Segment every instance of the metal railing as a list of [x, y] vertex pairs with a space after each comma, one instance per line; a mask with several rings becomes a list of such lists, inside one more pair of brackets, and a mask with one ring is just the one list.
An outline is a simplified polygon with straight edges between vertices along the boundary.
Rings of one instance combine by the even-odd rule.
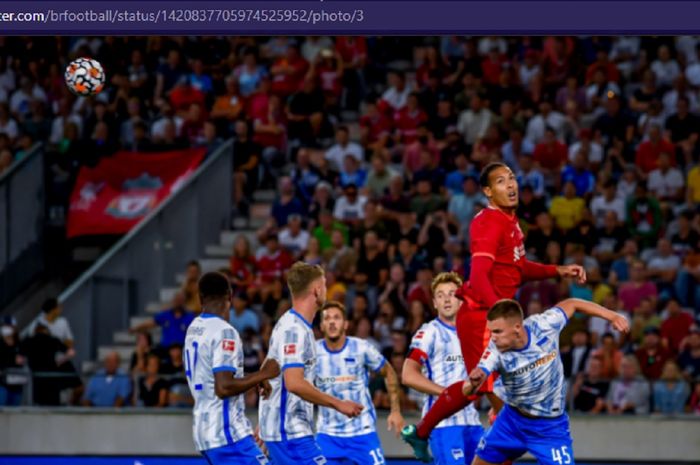
[[74, 333], [77, 367], [83, 361], [95, 358], [98, 345], [112, 343], [114, 330], [129, 327], [129, 317], [141, 313], [149, 302], [158, 301], [160, 289], [173, 284], [177, 272], [183, 269], [187, 261], [203, 255], [206, 245], [218, 242], [219, 233], [230, 225], [232, 181], [232, 141], [227, 141], [211, 154], [180, 189], [160, 205], [107, 252], [73, 284], [58, 297], [64, 308], [64, 315], [69, 321]]
[[42, 144], [36, 144], [23, 159], [13, 164], [9, 171], [0, 176], [0, 310], [6, 305], [43, 272], [44, 266], [43, 238], [45, 211], [45, 178], [43, 148]]

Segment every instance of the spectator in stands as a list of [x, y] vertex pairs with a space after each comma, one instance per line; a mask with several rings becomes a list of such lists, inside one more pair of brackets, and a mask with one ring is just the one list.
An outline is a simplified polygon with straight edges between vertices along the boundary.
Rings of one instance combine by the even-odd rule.
[[[7, 370], [14, 370], [19, 369], [24, 366], [26, 362], [26, 358], [21, 354], [19, 341], [19, 337], [15, 323], [12, 318], [7, 317], [3, 319], [2, 325], [0, 325], [0, 372], [4, 372], [4, 376], [0, 380], [0, 406], [19, 406], [22, 400], [24, 385], [27, 381], [20, 376], [13, 376]], [[21, 373], [16, 373], [16, 375], [21, 375]]]
[[341, 170], [343, 168], [345, 158], [349, 155], [353, 157], [358, 163], [362, 163], [364, 160], [364, 152], [361, 146], [357, 143], [350, 140], [349, 130], [347, 126], [339, 126], [336, 130], [335, 138], [336, 143], [325, 152], [325, 158], [330, 162], [332, 167], [337, 170]]
[[183, 353], [182, 346], [178, 344], [174, 344], [168, 348], [167, 358], [161, 365], [160, 373], [166, 376], [169, 386], [168, 401], [168, 405], [172, 407], [187, 407], [193, 405], [193, 400], [187, 386], [185, 367], [183, 360]]
[[[659, 159], [662, 153], [669, 155], [675, 154], [675, 149], [672, 143], [666, 139], [662, 138], [661, 127], [655, 124], [650, 124], [648, 131], [648, 139], [640, 144], [637, 149], [635, 160], [635, 164], [645, 175], [649, 175], [653, 171], [659, 167]], [[671, 164], [674, 159], [670, 157], [666, 159], [667, 164]]]
[[645, 247], [649, 247], [655, 244], [662, 225], [662, 215], [658, 200], [650, 195], [644, 183], [639, 183], [636, 188], [635, 196], [628, 202], [627, 207], [626, 222], [629, 233]]
[[147, 358], [145, 374], [138, 378], [137, 389], [134, 393], [133, 405], [145, 407], [166, 407], [168, 404], [168, 383], [159, 375], [160, 361], [160, 357], [155, 354], [149, 354]]
[[531, 143], [536, 145], [542, 142], [545, 138], [546, 129], [551, 127], [557, 140], [564, 140], [564, 129], [566, 120], [564, 115], [558, 111], [554, 110], [550, 101], [544, 98], [539, 104], [539, 114], [535, 114], [529, 121], [526, 128], [526, 134], [525, 138]]
[[646, 329], [652, 327], [659, 329], [661, 324], [661, 319], [656, 312], [656, 305], [655, 300], [648, 298], [644, 298], [639, 301], [639, 305], [633, 309], [632, 326], [631, 324], [630, 341], [637, 346], [642, 343]]
[[466, 176], [462, 182], [462, 190], [458, 193], [453, 193], [449, 201], [447, 210], [455, 223], [459, 224], [462, 237], [467, 237], [471, 221], [475, 214], [477, 202], [486, 205], [486, 200], [479, 188], [477, 180], [472, 176]]
[[387, 74], [388, 89], [382, 94], [379, 106], [381, 112], [386, 113], [390, 113], [401, 110], [402, 108], [406, 106], [409, 96], [413, 90], [411, 86], [407, 85], [405, 73], [397, 70], [390, 70]]
[[663, 345], [669, 349], [673, 355], [680, 353], [679, 352], [682, 341], [690, 334], [690, 329], [693, 323], [693, 318], [692, 314], [685, 312], [681, 307], [677, 299], [670, 299], [667, 303], [666, 308], [662, 315], [665, 315], [662, 323], [660, 329]]
[[674, 288], [673, 284], [675, 280], [677, 272], [681, 265], [681, 260], [677, 255], [673, 254], [673, 249], [671, 243], [668, 239], [663, 238], [658, 240], [656, 255], [647, 263], [647, 277], [656, 280], [659, 293], [661, 298], [668, 298], [674, 295]]
[[295, 260], [299, 259], [302, 254], [307, 250], [310, 237], [310, 233], [302, 228], [302, 216], [296, 213], [288, 216], [287, 226], [280, 231], [279, 236], [280, 245], [288, 252], [290, 253]]
[[592, 199], [590, 208], [596, 222], [596, 226], [600, 228], [604, 226], [606, 213], [610, 212], [615, 213], [617, 221], [620, 222], [624, 221], [625, 217], [625, 201], [621, 198], [616, 196], [616, 183], [612, 180], [607, 180], [603, 186], [603, 194], [596, 196]]
[[248, 307], [248, 297], [244, 290], [233, 294], [232, 307], [230, 311], [229, 323], [241, 334], [247, 330], [250, 329], [256, 333], [260, 332], [260, 319], [256, 312]]
[[241, 291], [252, 291], [251, 287], [254, 283], [256, 270], [256, 260], [251, 250], [250, 242], [246, 236], [242, 234], [235, 238], [233, 248], [233, 253], [230, 260], [230, 279], [234, 292]]
[[623, 353], [619, 348], [613, 334], [609, 332], [602, 334], [600, 341], [600, 347], [591, 353], [591, 358], [597, 359], [600, 363], [600, 376], [605, 379], [610, 380], [618, 376], [620, 372], [623, 357]]
[[90, 380], [84, 395], [83, 402], [83, 406], [106, 407], [123, 407], [131, 402], [131, 382], [127, 374], [122, 372], [119, 367], [120, 363], [120, 358], [117, 352], [111, 352], [105, 356], [104, 367], [95, 374]]
[[263, 246], [257, 255], [257, 275], [258, 281], [255, 285], [259, 286], [261, 300], [265, 300], [272, 290], [272, 285], [276, 279], [285, 279], [286, 273], [293, 262], [292, 257], [285, 250], [280, 247], [278, 235], [274, 234], [270, 234], [266, 239]]
[[555, 225], [552, 217], [548, 212], [543, 212], [536, 216], [536, 228], [528, 232], [525, 242], [525, 246], [528, 253], [534, 254], [539, 260], [544, 260], [546, 256], [546, 250], [549, 243], [553, 242], [561, 245], [564, 241], [564, 236], [560, 230]]
[[367, 201], [367, 197], [358, 193], [358, 187], [354, 184], [351, 183], [344, 186], [343, 191], [344, 195], [337, 199], [333, 212], [333, 217], [338, 220], [343, 222], [348, 225], [354, 225], [358, 224], [360, 220], [364, 218], [364, 208]]
[[669, 359], [671, 355], [667, 349], [662, 346], [659, 328], [651, 326], [645, 329], [643, 341], [641, 346], [635, 353], [641, 369], [642, 374], [648, 379], [653, 380], [657, 380], [661, 375], [664, 364]]
[[275, 220], [277, 227], [282, 228], [286, 226], [288, 218], [292, 215], [304, 215], [304, 206], [300, 200], [294, 195], [294, 184], [289, 176], [285, 176], [280, 179], [278, 184], [279, 194], [272, 206], [272, 216]]
[[667, 360], [663, 366], [663, 370], [660, 379], [653, 383], [653, 396], [654, 412], [666, 414], [674, 414], [683, 413], [690, 392], [688, 384], [684, 380], [677, 364], [672, 360]]
[[683, 175], [679, 169], [672, 167], [671, 160], [672, 152], [663, 151], [659, 153], [657, 160], [657, 168], [649, 172], [648, 183], [648, 189], [660, 202], [664, 203], [669, 202], [674, 203], [682, 201], [684, 197], [683, 192], [685, 185], [685, 181]]
[[[699, 134], [698, 126], [700, 119], [697, 114], [697, 97], [695, 97], [693, 92], [689, 91], [684, 94], [678, 95], [675, 106], [676, 112], [667, 118], [665, 126], [671, 142], [676, 146], [675, 154], [678, 161], [687, 166], [692, 163], [695, 151], [696, 153]], [[695, 104], [691, 111], [691, 102], [689, 97], [693, 97]], [[672, 104], [669, 105], [673, 108]]]
[[24, 335], [34, 334], [35, 330], [37, 324], [41, 324], [47, 328], [52, 336], [60, 340], [66, 347], [73, 348], [73, 335], [67, 319], [62, 316], [63, 308], [56, 298], [48, 298], [43, 303], [41, 308], [42, 312], [24, 331]]
[[356, 186], [360, 189], [364, 188], [367, 181], [367, 172], [362, 168], [357, 160], [351, 155], [349, 154], [344, 157], [342, 167], [340, 171], [340, 182], [341, 188], [351, 184]]
[[585, 203], [583, 199], [576, 196], [576, 187], [573, 182], [569, 181], [564, 184], [563, 189], [563, 195], [558, 196], [553, 199], [550, 208], [550, 213], [554, 219], [557, 227], [564, 231], [571, 229], [582, 219]]
[[681, 353], [678, 359], [679, 365], [686, 379], [687, 380], [693, 382], [700, 380], [700, 327], [696, 324], [691, 326], [689, 335], [681, 345]]
[[576, 377], [581, 373], [583, 373], [588, 362], [592, 349], [590, 344], [588, 331], [584, 329], [574, 331], [571, 341], [571, 346], [562, 347], [561, 354], [562, 361], [564, 368], [564, 374], [566, 378]]
[[233, 146], [234, 194], [234, 200], [240, 214], [247, 216], [248, 212], [247, 203], [252, 193], [258, 184], [258, 168], [262, 151], [259, 145], [253, 141], [250, 133], [251, 130], [247, 121], [243, 120], [237, 120], [234, 126], [235, 134], [235, 138]]
[[537, 143], [533, 155], [533, 160], [538, 168], [542, 171], [546, 179], [550, 180], [555, 179], [561, 173], [563, 168], [567, 161], [567, 149], [565, 145], [557, 139], [555, 131], [552, 127], [546, 127], [541, 142]]
[[630, 268], [630, 280], [620, 285], [618, 289], [618, 296], [622, 302], [624, 309], [636, 309], [643, 298], [651, 298], [654, 305], [658, 296], [657, 286], [651, 281], [646, 278], [645, 264], [640, 260], [634, 260]]
[[184, 344], [185, 337], [187, 329], [195, 317], [194, 313], [186, 307], [185, 295], [182, 291], [178, 291], [174, 295], [171, 308], [158, 313], [151, 319], [129, 329], [129, 332], [136, 333], [147, 331], [160, 327], [162, 332], [158, 351], [163, 355], [166, 350], [174, 344]]
[[475, 94], [471, 97], [469, 109], [464, 111], [459, 115], [459, 119], [457, 125], [457, 129], [463, 137], [467, 147], [472, 147], [480, 138], [484, 137], [489, 126], [493, 118], [493, 114], [488, 107], [487, 103], [480, 94]]
[[154, 348], [151, 334], [147, 332], [141, 332], [136, 335], [136, 347], [131, 359], [130, 368], [131, 374], [142, 374], [146, 372], [147, 364], [147, 358], [151, 353], [153, 348]]
[[602, 375], [601, 368], [601, 361], [596, 357], [591, 357], [588, 362], [586, 371], [578, 374], [576, 381], [573, 385], [572, 390], [574, 410], [587, 413], [593, 414], [604, 413], [606, 406], [606, 398], [610, 384], [606, 377]]
[[57, 338], [51, 335], [48, 328], [43, 323], [34, 324], [34, 332], [22, 341], [20, 351], [27, 359], [28, 365], [33, 373], [33, 403], [40, 405], [59, 405], [62, 385], [56, 382], [59, 362], [65, 357], [71, 355], [71, 351]]
[[637, 359], [633, 355], [628, 355], [623, 358], [621, 365], [621, 373], [619, 377], [613, 381], [608, 392], [607, 399], [607, 412], [614, 415], [625, 414], [644, 414], [649, 413], [650, 391], [648, 382], [641, 377]]

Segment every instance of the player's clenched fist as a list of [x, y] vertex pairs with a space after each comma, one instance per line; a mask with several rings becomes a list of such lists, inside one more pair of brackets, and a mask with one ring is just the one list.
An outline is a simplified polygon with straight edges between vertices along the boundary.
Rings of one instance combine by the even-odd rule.
[[358, 403], [350, 401], [339, 400], [335, 406], [335, 409], [341, 413], [351, 418], [358, 416], [363, 410], [363, 406]]
[[620, 315], [616, 315], [611, 322], [613, 328], [618, 331], [622, 333], [628, 333], [630, 329], [629, 322], [624, 316]]
[[480, 368], [477, 367], [469, 373], [469, 379], [471, 383], [473, 388], [477, 388], [486, 380], [487, 376], [485, 372]]

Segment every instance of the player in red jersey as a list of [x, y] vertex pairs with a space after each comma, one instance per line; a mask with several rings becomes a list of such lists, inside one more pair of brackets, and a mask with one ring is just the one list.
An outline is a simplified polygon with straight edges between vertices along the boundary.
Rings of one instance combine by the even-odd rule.
[[[513, 299], [523, 281], [547, 279], [552, 277], [575, 278], [582, 284], [586, 279], [585, 270], [579, 265], [557, 266], [531, 262], [525, 257], [524, 238], [515, 212], [518, 205], [518, 186], [515, 175], [509, 167], [502, 163], [491, 163], [484, 168], [480, 176], [482, 190], [490, 204], [474, 217], [470, 229], [471, 270], [469, 279], [458, 292], [463, 302], [457, 316], [457, 332], [461, 345], [463, 358], [468, 371], [475, 368], [491, 336], [486, 327], [486, 316], [488, 309], [500, 299]], [[477, 397], [464, 392], [471, 393], [471, 384], [460, 381], [446, 388], [426, 415], [417, 426], [409, 425], [402, 432], [403, 439], [412, 446], [417, 457], [425, 462], [430, 460], [427, 439], [434, 428], [439, 422], [464, 408]], [[481, 386], [479, 393], [487, 393], [492, 405], [497, 411], [503, 403], [492, 394], [493, 378]]]

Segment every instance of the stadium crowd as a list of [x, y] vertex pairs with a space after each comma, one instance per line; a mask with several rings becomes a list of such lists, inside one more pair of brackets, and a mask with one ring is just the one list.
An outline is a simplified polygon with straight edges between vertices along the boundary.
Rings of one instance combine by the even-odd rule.
[[[700, 38], [686, 37], [431, 37], [115, 38], [0, 38], [0, 173], [38, 141], [46, 144], [52, 201], [61, 217], [78, 169], [120, 149], [144, 152], [194, 146], [215, 147], [232, 136], [235, 215], [249, 216], [256, 188], [277, 189], [269, 220], [258, 230], [253, 244], [245, 233], [237, 237], [227, 271], [235, 290], [231, 321], [244, 337], [247, 369], [257, 369], [265, 352], [274, 320], [289, 307], [284, 271], [297, 259], [325, 266], [329, 298], [347, 303], [352, 334], [373, 342], [400, 373], [410, 335], [433, 316], [430, 281], [437, 272], [452, 270], [469, 276], [468, 223], [486, 204], [477, 179], [480, 169], [491, 161], [505, 161], [517, 175], [521, 192], [519, 212], [530, 258], [549, 264], [581, 263], [589, 273], [587, 284], [553, 280], [524, 285], [517, 297], [531, 315], [568, 296], [589, 299], [629, 316], [633, 329], [629, 338], [616, 338], [601, 320], [573, 319], [562, 335], [561, 345], [574, 410], [595, 413], [700, 412], [700, 207]], [[181, 342], [192, 311], [200, 311], [196, 293], [197, 265], [192, 263], [173, 307], [134, 331], [140, 333], [160, 324], [164, 331], [157, 348], [146, 335], [141, 336], [131, 366], [136, 385], [104, 382], [120, 372], [116, 353], [106, 358], [104, 370], [88, 383], [80, 401], [96, 405], [188, 405], [182, 382]], [[61, 77], [67, 57], [91, 56], [101, 61], [110, 79], [105, 91], [92, 99], [77, 99], [68, 92]], [[26, 362], [11, 323], [3, 326], [2, 368]], [[389, 406], [381, 381], [372, 387], [377, 408]], [[407, 390], [402, 400], [404, 409], [415, 409], [420, 397]], [[69, 355], [59, 335], [50, 350]], [[256, 404], [254, 391], [246, 401]]]

